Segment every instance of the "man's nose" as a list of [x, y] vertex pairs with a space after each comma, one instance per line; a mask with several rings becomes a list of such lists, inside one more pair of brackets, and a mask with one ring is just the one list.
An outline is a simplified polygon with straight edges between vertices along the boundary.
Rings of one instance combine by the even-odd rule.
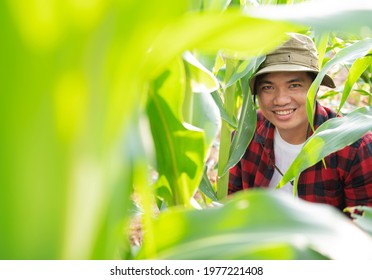
[[278, 88], [276, 92], [274, 100], [273, 99], [274, 105], [279, 106], [287, 105], [291, 100], [289, 95], [286, 90]]

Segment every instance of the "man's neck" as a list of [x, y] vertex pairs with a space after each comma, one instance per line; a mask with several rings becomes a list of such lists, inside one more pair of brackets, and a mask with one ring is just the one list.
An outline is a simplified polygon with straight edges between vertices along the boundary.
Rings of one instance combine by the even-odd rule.
[[296, 145], [301, 144], [305, 142], [307, 138], [307, 133], [308, 129], [307, 128], [301, 131], [297, 130], [293, 131], [289, 130], [278, 130], [282, 139], [288, 143], [291, 144]]

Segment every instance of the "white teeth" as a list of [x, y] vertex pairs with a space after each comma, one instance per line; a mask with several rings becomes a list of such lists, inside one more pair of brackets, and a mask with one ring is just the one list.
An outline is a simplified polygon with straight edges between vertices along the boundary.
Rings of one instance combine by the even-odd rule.
[[293, 112], [295, 110], [291, 109], [293, 110], [288, 110], [278, 111], [274, 111], [275, 114], [282, 115], [287, 115]]

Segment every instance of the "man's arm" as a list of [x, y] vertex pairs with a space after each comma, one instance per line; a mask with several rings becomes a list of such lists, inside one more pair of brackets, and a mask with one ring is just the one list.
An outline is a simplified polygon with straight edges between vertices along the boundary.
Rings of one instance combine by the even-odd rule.
[[345, 198], [346, 206], [352, 206], [363, 205], [372, 206], [372, 133], [367, 133], [361, 140], [360, 146], [358, 147], [354, 158], [352, 159], [350, 171], [347, 175], [345, 179]]
[[241, 162], [239, 161], [235, 166], [230, 169], [229, 174], [228, 193], [229, 194], [231, 194], [237, 191], [242, 190], [242, 181], [241, 166]]

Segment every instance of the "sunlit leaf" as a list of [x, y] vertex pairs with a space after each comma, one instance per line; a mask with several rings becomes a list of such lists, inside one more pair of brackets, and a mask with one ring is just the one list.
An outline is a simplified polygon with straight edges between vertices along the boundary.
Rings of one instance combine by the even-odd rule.
[[346, 116], [341, 118], [334, 118], [327, 121], [320, 126], [315, 132], [305, 143], [302, 149], [280, 181], [278, 187], [280, 187], [284, 185], [303, 171], [317, 163], [326, 156], [343, 148], [348, 145], [352, 144], [360, 138], [367, 132], [372, 130], [372, 107], [363, 107], [353, 111]]
[[349, 207], [344, 210], [344, 212], [346, 212], [350, 213], [353, 220], [358, 226], [367, 232], [372, 236], [372, 208], [367, 206], [358, 206], [354, 207]]
[[324, 258], [353, 260], [357, 254], [358, 259], [372, 259], [372, 239], [360, 229], [351, 223], [349, 219], [340, 212], [331, 206], [316, 204], [294, 199], [290, 195], [262, 190], [251, 190], [246, 192], [237, 193], [231, 200], [226, 202], [223, 206], [211, 209], [197, 210], [174, 209], [163, 213], [154, 221], [154, 236], [156, 240], [156, 253], [152, 255], [146, 255], [142, 250], [137, 258], [156, 259], [317, 259]]
[[[141, 144], [133, 126], [138, 125], [138, 112], [143, 103], [143, 83], [141, 67], [151, 40], [165, 22], [186, 11], [186, 1], [164, 1], [160, 3], [144, 0], [139, 6], [130, 1], [30, 1], [1, 1], [0, 16], [4, 42], [1, 46], [1, 119], [8, 120], [0, 123], [2, 166], [0, 173], [0, 215], [1, 222], [0, 259], [112, 259], [125, 255], [125, 242], [126, 236], [123, 232], [132, 184], [146, 161], [133, 143]], [[165, 7], [154, 14], [155, 7]]]
[[361, 95], [368, 96], [372, 96], [372, 93], [365, 90], [359, 89], [355, 89], [355, 91], [360, 93]]
[[347, 61], [351, 61], [364, 56], [372, 49], [372, 39], [364, 39], [353, 44], [339, 51], [331, 60], [327, 62], [321, 70], [312, 84], [309, 89], [307, 97], [307, 112], [309, 123], [314, 130], [313, 126], [314, 106], [318, 89], [324, 77], [329, 70], [334, 66], [338, 64], [343, 63]]
[[362, 74], [372, 63], [372, 56], [371, 54], [364, 57], [358, 58], [353, 64], [349, 70], [349, 73], [347, 78], [345, 82], [344, 90], [342, 96], [338, 110], [339, 111], [340, 111], [347, 99], [355, 82], [359, 79]]
[[256, 70], [261, 63], [265, 60], [265, 55], [260, 57], [248, 60], [241, 61], [225, 86], [226, 88], [230, 86], [246, 75], [251, 76]]
[[231, 125], [231, 127], [236, 128], [237, 126], [237, 121], [232, 119], [227, 113], [224, 107], [224, 105], [219, 93], [219, 92], [216, 91], [211, 94], [215, 102], [219, 109], [221, 118]]
[[233, 0], [203, 0], [203, 9], [207, 11], [215, 11], [220, 12], [226, 9], [231, 2]]
[[201, 129], [194, 127], [188, 126], [184, 123], [181, 115], [181, 111], [183, 94], [183, 84], [179, 82], [183, 79], [183, 64], [174, 62], [172, 67], [155, 81], [149, 100], [148, 107], [148, 114], [156, 151], [157, 161], [157, 169], [160, 176], [165, 176], [173, 195], [173, 204], [189, 206], [191, 197], [193, 196], [202, 177], [204, 159], [206, 152], [204, 134]]
[[[152, 203], [147, 178], [147, 169], [150, 155], [144, 152], [148, 143], [155, 142], [161, 183], [166, 191], [168, 200], [173, 199], [173, 190], [177, 190], [176, 202], [187, 201], [200, 182], [206, 148], [205, 133], [198, 128], [187, 126], [182, 122], [181, 113], [184, 86], [181, 71], [173, 63], [184, 51], [199, 48], [213, 54], [223, 50], [225, 54], [245, 58], [269, 51], [285, 38], [285, 33], [308, 29], [280, 21], [242, 16], [239, 10], [223, 13], [203, 14], [201, 2], [207, 3], [212, 8], [224, 8], [228, 1], [149, 0], [135, 1], [54, 1], [25, 0], [21, 1], [0, 1], [0, 24], [4, 27], [3, 42], [0, 46], [1, 75], [0, 112], [1, 122], [0, 153], [3, 161], [0, 170], [0, 259], [109, 259], [126, 257], [130, 254], [124, 226], [128, 218], [130, 194], [134, 186], [147, 214], [143, 221], [146, 244], [143, 255], [150, 256], [158, 255], [158, 228], [153, 231], [150, 218]], [[341, 13], [338, 4], [329, 9], [319, 9], [309, 24], [317, 30], [361, 31], [368, 35], [371, 24], [369, 1], [358, 11], [356, 2]], [[283, 243], [281, 239], [270, 247], [254, 248], [250, 256], [281, 258], [323, 258], [322, 254], [298, 243], [292, 245], [297, 235], [288, 235], [288, 228], [283, 232], [288, 238]], [[138, 132], [143, 124], [138, 120], [153, 117], [153, 139]], [[183, 222], [177, 219], [161, 234], [164, 239], [169, 232], [170, 242], [175, 241], [173, 230]], [[308, 17], [303, 17], [299, 8], [299, 13], [288, 12], [299, 19], [292, 22], [307, 23]], [[215, 217], [214, 230], [224, 230], [224, 223], [220, 225]], [[148, 100], [147, 88], [153, 89], [153, 79], [158, 82]], [[241, 252], [228, 256], [247, 257], [243, 247]], [[358, 241], [364, 241], [357, 233], [348, 232]], [[144, 109], [145, 101], [149, 101], [148, 116]], [[228, 244], [221, 250], [238, 249]], [[307, 215], [300, 208], [302, 222]], [[228, 212], [229, 222], [236, 222]], [[352, 249], [342, 249], [354, 256]], [[169, 76], [160, 75], [170, 69]], [[241, 221], [250, 221], [245, 214]], [[365, 251], [371, 252], [366, 241]], [[273, 223], [282, 217], [276, 215]], [[319, 14], [329, 10], [329, 15]], [[281, 207], [289, 206], [286, 201]], [[232, 116], [230, 123], [236, 123]], [[173, 256], [181, 255], [176, 251]], [[312, 226], [306, 232], [311, 233]]]
[[279, 20], [286, 20], [292, 22], [309, 26], [317, 33], [332, 32], [364, 34], [364, 36], [371, 36], [371, 31], [367, 29], [372, 27], [372, 20], [371, 16], [372, 8], [372, 3], [367, 0], [354, 1], [351, 5], [350, 1], [342, 0], [336, 1], [307, 1], [303, 3], [292, 5], [284, 5], [260, 7], [255, 9], [247, 9], [247, 14], [264, 18]]
[[212, 143], [212, 142], [216, 137], [218, 133], [221, 126], [220, 112], [211, 94], [204, 92], [194, 92], [193, 95], [193, 109], [192, 122], [191, 124], [199, 128], [203, 129], [205, 136], [205, 147], [209, 147]]
[[[207, 53], [216, 53], [222, 50], [230, 56], [234, 56], [238, 58], [246, 58], [261, 54], [274, 48], [286, 37], [285, 32], [291, 31], [295, 32], [303, 28], [293, 24], [278, 21], [273, 24], [271, 20], [253, 18], [242, 15], [241, 10], [229, 10], [222, 14], [216, 13], [192, 14], [182, 17], [171, 25], [167, 26], [154, 42], [148, 53], [147, 68], [156, 70], [148, 73], [151, 78], [158, 75], [167, 64], [176, 56], [181, 54], [187, 49], [197, 49]], [[165, 48], [168, 51], [164, 52]]]
[[323, 65], [323, 61], [327, 48], [329, 36], [329, 33], [316, 33], [315, 36], [315, 40], [316, 48], [318, 51], [318, 65], [321, 66]]
[[319, 100], [324, 99], [330, 98], [335, 96], [341, 93], [335, 90], [329, 90], [327, 91], [323, 94], [320, 96], [318, 96], [318, 98]]
[[193, 92], [200, 92], [207, 93], [215, 91], [219, 88], [219, 83], [215, 76], [207, 69], [189, 52], [185, 52], [183, 55], [183, 59], [186, 61], [187, 65], [188, 73], [190, 76], [192, 88]]

